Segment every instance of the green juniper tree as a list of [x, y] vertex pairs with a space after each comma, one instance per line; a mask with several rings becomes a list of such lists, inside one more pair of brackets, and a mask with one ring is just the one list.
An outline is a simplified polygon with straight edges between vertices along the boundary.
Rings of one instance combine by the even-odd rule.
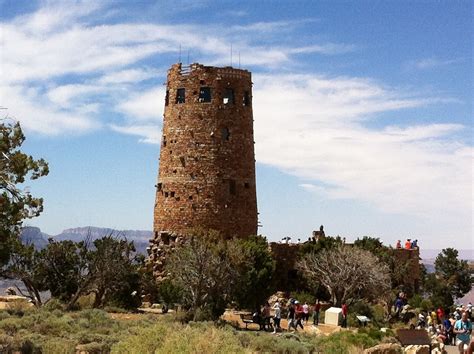
[[13, 124], [3, 120], [0, 123], [0, 264], [4, 264], [8, 262], [12, 244], [10, 241], [12, 237], [18, 237], [24, 219], [36, 217], [43, 211], [43, 199], [33, 197], [27, 189], [19, 186], [28, 179], [34, 180], [49, 173], [48, 165], [43, 159], [35, 160], [30, 156], [22, 152], [20, 148], [25, 139], [19, 122]]
[[446, 309], [450, 308], [454, 303], [457, 298], [461, 298], [471, 290], [473, 283], [471, 277], [468, 262], [458, 258], [458, 251], [452, 248], [442, 249], [436, 258], [435, 263], [435, 269], [434, 273], [423, 272], [423, 278], [422, 288], [425, 301], [432, 307], [442, 307]]

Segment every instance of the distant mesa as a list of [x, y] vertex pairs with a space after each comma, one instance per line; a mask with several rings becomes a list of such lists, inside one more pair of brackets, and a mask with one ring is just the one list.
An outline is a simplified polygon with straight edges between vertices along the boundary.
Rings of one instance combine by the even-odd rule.
[[84, 241], [89, 236], [92, 242], [95, 240], [111, 234], [118, 237], [123, 237], [130, 241], [134, 242], [137, 252], [145, 254], [152, 232], [143, 230], [117, 230], [109, 228], [104, 228], [89, 226], [85, 227], [71, 228], [64, 230], [59, 235], [51, 235], [41, 232], [40, 228], [28, 226], [22, 229], [21, 238], [25, 244], [33, 244], [38, 250], [46, 247], [49, 238], [59, 241], [70, 240], [76, 242]]
[[48, 242], [47, 239], [52, 236], [50, 236], [42, 232], [41, 232], [40, 228], [36, 227], [25, 227], [22, 229], [21, 238], [24, 244], [32, 244], [38, 249], [40, 249], [45, 248]]

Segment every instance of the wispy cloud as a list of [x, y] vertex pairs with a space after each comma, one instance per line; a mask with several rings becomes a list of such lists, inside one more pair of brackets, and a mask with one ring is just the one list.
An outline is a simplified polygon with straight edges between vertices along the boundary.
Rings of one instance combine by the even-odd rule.
[[353, 199], [366, 202], [380, 210], [390, 213], [398, 213], [423, 217], [443, 216], [447, 220], [456, 220], [468, 229], [472, 202], [472, 164], [474, 151], [472, 147], [452, 138], [452, 134], [465, 128], [460, 124], [437, 124], [415, 125], [403, 127], [393, 126], [368, 129], [364, 123], [367, 119], [376, 119], [378, 113], [397, 110], [402, 117], [404, 109], [419, 107], [434, 103], [430, 98], [408, 97], [370, 81], [356, 78], [326, 78], [307, 76], [260, 76], [256, 75], [254, 97], [255, 133], [257, 161], [274, 166], [307, 182], [302, 183], [304, 188], [330, 198]]
[[[289, 64], [299, 55], [310, 53], [329, 55], [341, 54], [353, 49], [350, 45], [334, 43], [313, 44], [303, 47], [295, 46], [291, 43], [286, 46], [269, 46], [253, 43], [248, 35], [249, 30], [270, 31], [286, 31], [290, 28], [315, 21], [314, 19], [304, 19], [295, 22], [283, 21], [250, 23], [244, 26], [236, 26], [230, 30], [224, 26], [212, 25], [206, 27], [184, 24], [167, 25], [144, 23], [124, 23], [98, 24], [97, 14], [105, 12], [108, 2], [81, 1], [69, 3], [51, 1], [33, 13], [20, 16], [0, 24], [3, 40], [0, 47], [3, 54], [1, 68], [3, 91], [0, 104], [6, 106], [24, 121], [25, 127], [46, 134], [63, 128], [67, 130], [77, 124], [77, 132], [88, 130], [101, 125], [99, 116], [103, 107], [114, 106], [125, 116], [133, 115], [135, 119], [146, 119], [155, 117], [160, 108], [147, 109], [148, 103], [153, 101], [152, 92], [140, 98], [136, 95], [144, 90], [140, 85], [142, 81], [156, 78], [160, 75], [156, 69], [137, 67], [137, 63], [154, 55], [175, 53], [180, 46], [197, 54], [210, 65], [229, 65], [229, 44], [234, 37], [234, 48], [241, 52], [240, 59], [244, 64], [269, 69], [278, 67], [284, 63]], [[41, 123], [22, 117], [26, 110], [33, 113], [37, 107], [57, 118], [68, 115], [67, 124], [57, 124], [53, 130], [44, 129]], [[35, 96], [22, 100], [18, 93], [33, 90], [39, 93]], [[22, 114], [17, 110], [16, 102], [22, 105]], [[97, 120], [93, 125], [91, 115], [95, 114]]]
[[314, 45], [290, 49], [289, 52], [291, 54], [303, 54], [314, 53], [325, 54], [329, 55], [342, 54], [354, 51], [357, 47], [354, 45], [346, 45], [342, 44], [326, 43], [328, 44]]
[[99, 128], [102, 124], [85, 112], [94, 108], [90, 106], [83, 106], [76, 110], [64, 111], [59, 106], [52, 103], [46, 99], [34, 89], [26, 89], [21, 86], [11, 86], [0, 86], [0, 95], [1, 101], [0, 105], [9, 109], [9, 115], [13, 118], [20, 121], [26, 129], [48, 135], [71, 134], [77, 134], [84, 133]]
[[163, 114], [163, 109], [165, 89], [161, 87], [159, 88], [155, 88], [133, 95], [126, 101], [118, 105], [117, 110], [136, 120], [149, 120], [157, 122], [160, 120]]
[[441, 67], [448, 66], [462, 62], [463, 60], [462, 58], [454, 59], [441, 59], [433, 57], [429, 58], [425, 58], [417, 60], [411, 61], [405, 64], [406, 69], [411, 69], [428, 70], [433, 69], [437, 67]]
[[161, 136], [159, 127], [154, 124], [143, 124], [139, 125], [135, 124], [126, 126], [127, 125], [119, 125], [111, 124], [110, 128], [114, 131], [124, 134], [138, 136], [139, 138], [139, 142], [143, 143], [152, 144], [159, 144], [161, 140]]
[[138, 83], [142, 81], [160, 76], [159, 70], [132, 68], [134, 69], [129, 69], [116, 71], [108, 73], [102, 76], [98, 81], [99, 84], [113, 84], [134, 83]]
[[319, 22], [319, 19], [307, 18], [302, 18], [297, 21], [291, 20], [293, 21], [265, 21], [250, 23], [243, 25], [237, 25], [231, 26], [230, 31], [233, 32], [249, 32], [261, 34], [263, 32], [272, 32], [284, 30], [288, 31], [290, 28], [294, 28], [300, 26], [312, 23]]

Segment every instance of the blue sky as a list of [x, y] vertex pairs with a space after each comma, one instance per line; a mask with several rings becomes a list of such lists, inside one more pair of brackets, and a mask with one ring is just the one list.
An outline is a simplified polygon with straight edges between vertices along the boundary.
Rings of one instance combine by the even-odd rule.
[[0, 106], [8, 108], [8, 116], [21, 122], [28, 136], [23, 149], [50, 162], [50, 176], [28, 184], [33, 194], [45, 197], [45, 211], [40, 217], [27, 222], [53, 235], [68, 227], [92, 225], [124, 229], [151, 229], [166, 75], [167, 68], [178, 60], [181, 45], [181, 60], [212, 65], [239, 65], [253, 72], [258, 205], [262, 234], [275, 241], [284, 236], [305, 239], [323, 223], [329, 235], [341, 235], [351, 240], [364, 235], [379, 237], [387, 244], [409, 237], [418, 239], [425, 248], [455, 247], [474, 250], [473, 231], [472, 10], [472, 1], [356, 1], [352, 2], [298, 1], [0, 1]]

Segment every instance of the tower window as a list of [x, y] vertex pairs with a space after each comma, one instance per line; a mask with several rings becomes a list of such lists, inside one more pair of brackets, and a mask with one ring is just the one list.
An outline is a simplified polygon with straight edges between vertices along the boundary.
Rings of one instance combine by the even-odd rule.
[[177, 90], [176, 99], [176, 103], [178, 104], [185, 103], [185, 88], [180, 88], [178, 89]]
[[222, 141], [229, 141], [230, 133], [229, 129], [225, 127], [221, 129], [221, 133]]
[[169, 90], [166, 90], [165, 101], [165, 106], [168, 106], [169, 102]]
[[229, 181], [229, 191], [231, 195], [236, 195], [236, 181], [232, 179], [230, 180]]
[[211, 88], [209, 87], [201, 87], [199, 93], [199, 102], [211, 102]]
[[179, 158], [181, 163], [182, 167], [185, 167], [186, 166], [185, 162], [185, 158], [182, 156]]
[[249, 189], [250, 188], [250, 184], [247, 182], [244, 183], [244, 188]]
[[244, 92], [243, 101], [243, 106], [247, 106], [250, 105], [250, 95], [248, 91], [246, 91]]
[[234, 102], [234, 93], [233, 89], [227, 88], [226, 88], [224, 92], [223, 99], [223, 104], [227, 105], [228, 104], [233, 104]]

